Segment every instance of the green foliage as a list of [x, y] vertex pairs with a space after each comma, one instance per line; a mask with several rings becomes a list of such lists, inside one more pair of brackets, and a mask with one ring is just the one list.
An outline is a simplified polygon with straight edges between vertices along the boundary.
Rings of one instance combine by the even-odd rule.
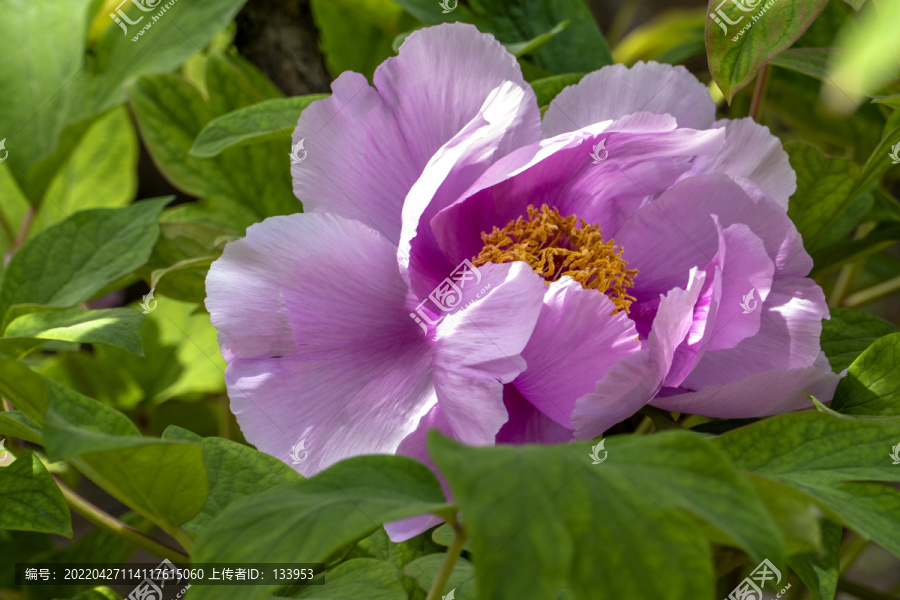
[[[160, 527], [193, 562], [322, 562], [320, 586], [194, 586], [188, 599], [426, 600], [454, 593], [457, 599], [723, 598], [751, 565], [767, 558], [814, 600], [833, 600], [856, 539], [871, 540], [900, 558], [900, 469], [890, 455], [900, 443], [900, 336], [895, 305], [900, 288], [898, 170], [893, 158], [900, 136], [894, 7], [860, 0], [779, 0], [738, 36], [766, 1], [710, 2], [707, 10], [669, 11], [646, 20], [628, 4], [604, 27], [613, 52], [584, 0], [451, 0], [448, 12], [437, 0], [310, 0], [323, 61], [333, 78], [349, 68], [369, 76], [417, 28], [460, 20], [495, 36], [517, 60], [543, 111], [563, 89], [604, 65], [649, 60], [687, 65], [711, 91], [721, 118], [751, 117], [783, 141], [798, 183], [787, 210], [814, 262], [812, 276], [826, 293], [832, 316], [822, 324], [821, 346], [835, 373], [846, 373], [832, 398], [813, 399], [815, 410], [781, 416], [721, 420], [648, 408], [610, 431], [607, 461], [591, 465], [591, 445], [466, 447], [432, 432], [428, 466], [403, 456], [365, 456], [342, 461], [307, 480], [282, 461], [247, 445], [229, 406], [218, 336], [204, 305], [208, 268], [252, 223], [304, 210], [291, 188], [291, 135], [304, 109], [327, 93], [288, 97], [262, 73], [280, 71], [248, 47], [246, 20], [235, 18], [246, 0], [180, 0], [159, 16], [118, 0], [0, 0], [0, 87], [5, 90], [0, 124], [0, 420], [0, 598], [16, 600], [122, 600], [110, 587], [15, 585], [11, 566], [20, 561], [126, 563], [140, 550], [167, 556], [156, 542]], [[446, 522], [403, 542], [390, 541], [383, 524], [430, 513]], [[726, 35], [709, 13], [720, 10], [733, 21]], [[120, 7], [135, 24], [122, 28], [109, 16]], [[764, 87], [751, 86], [768, 63]], [[697, 59], [705, 44], [709, 73]], [[72, 509], [93, 518], [71, 522]], [[79, 494], [109, 512], [101, 516]], [[278, 58], [293, 61], [289, 47]]]
[[71, 538], [73, 534], [70, 514], [63, 495], [50, 474], [37, 456], [29, 450], [24, 450], [11, 465], [0, 469], [0, 528], [27, 531], [54, 533]]
[[892, 333], [878, 339], [870, 346], [850, 365], [847, 377], [841, 380], [832, 403], [832, 408], [841, 413], [885, 421], [900, 425], [900, 333]]
[[734, 3], [709, 0], [708, 13], [715, 13], [722, 22], [721, 26], [710, 20], [706, 29], [706, 40], [710, 72], [729, 103], [735, 94], [752, 80], [769, 59], [786, 49], [800, 37], [826, 6], [828, 0], [797, 0], [793, 2], [775, 2], [767, 8], [760, 2], [753, 3], [753, 9], [749, 12]]
[[[0, 289], [0, 329], [6, 329], [4, 317], [13, 305], [29, 303], [52, 307], [69, 307], [89, 299], [107, 285], [132, 272], [146, 261], [158, 235], [157, 217], [169, 200], [163, 199], [142, 202], [118, 209], [95, 209], [79, 212], [33, 238], [14, 254], [5, 271]], [[51, 263], [57, 267], [51, 270], [42, 267]]]
[[203, 450], [204, 463], [208, 472], [209, 495], [206, 503], [201, 512], [189, 522], [184, 525], [185, 530], [193, 534], [197, 533], [228, 506], [243, 498], [248, 501], [254, 495], [280, 485], [287, 485], [300, 482], [303, 478], [286, 464], [267, 454], [262, 453], [240, 444], [220, 438], [202, 438], [184, 429], [173, 426], [166, 430], [162, 437], [166, 440], [179, 440], [199, 443]]
[[168, 531], [174, 531], [199, 513], [206, 501], [209, 490], [201, 445], [192, 442], [174, 441], [144, 437], [128, 418], [117, 411], [48, 379], [44, 379], [50, 398], [44, 429], [45, 444], [49, 456], [55, 460], [69, 459], [83, 473], [123, 503]]
[[[405, 457], [368, 456], [350, 459], [337, 464], [305, 481], [256, 494], [247, 502], [232, 505], [202, 529], [198, 537], [193, 555], [196, 562], [324, 562], [344, 545], [369, 535], [384, 523], [431, 512], [447, 515], [453, 513], [452, 507], [447, 505], [438, 481], [425, 466]], [[275, 589], [271, 586], [257, 586], [252, 592], [247, 588], [198, 588], [195, 599], [262, 598]], [[246, 533], [251, 526], [258, 533], [248, 540]], [[290, 530], [291, 536], [282, 535]]]
[[[722, 531], [758, 561], [765, 557], [777, 563], [784, 561], [783, 542], [775, 524], [747, 484], [708, 441], [687, 432], [666, 432], [647, 438], [610, 438], [607, 442], [608, 459], [600, 465], [591, 465], [589, 444], [572, 444], [552, 447], [502, 446], [487, 448], [464, 447], [438, 436], [431, 437], [430, 449], [436, 463], [449, 481], [471, 536], [479, 596], [502, 599], [526, 596], [554, 597], [566, 586], [578, 597], [603, 596], [637, 598], [694, 598], [712, 595], [712, 564], [700, 527], [683, 510]], [[653, 572], [653, 579], [640, 575]]]
[[860, 421], [848, 421], [817, 413], [800, 413], [773, 417], [728, 433], [717, 439], [716, 444], [728, 455], [735, 467], [788, 485], [816, 500], [832, 517], [874, 540], [896, 555], [900, 556], [900, 525], [893, 516], [900, 507], [900, 490], [878, 482], [900, 481], [900, 470], [890, 468], [889, 450], [900, 438], [900, 426]]

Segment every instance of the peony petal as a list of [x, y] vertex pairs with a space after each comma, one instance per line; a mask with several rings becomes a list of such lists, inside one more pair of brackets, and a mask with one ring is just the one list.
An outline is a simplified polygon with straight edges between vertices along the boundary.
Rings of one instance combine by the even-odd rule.
[[360, 454], [393, 452], [436, 401], [431, 378], [431, 350], [419, 327], [409, 316], [407, 289], [397, 269], [395, 249], [386, 239], [358, 222], [331, 215], [301, 214], [272, 218], [248, 228], [246, 238], [228, 244], [221, 258], [214, 262], [207, 278], [207, 307], [219, 334], [220, 346], [227, 361], [226, 382], [233, 410], [247, 440], [263, 451], [289, 462], [291, 447], [303, 440], [309, 458], [297, 468], [305, 475], [313, 474], [343, 458]]
[[[523, 77], [517, 60], [491, 35], [479, 32], [475, 26], [461, 23], [451, 23], [414, 31], [403, 43], [397, 57], [389, 58], [376, 69], [373, 80], [385, 102], [392, 108], [412, 158], [417, 161], [420, 171], [439, 148], [452, 138], [478, 114], [489, 94], [508, 80], [524, 90], [521, 126], [530, 131], [539, 126], [540, 113], [534, 93]], [[511, 151], [520, 143], [511, 136], [500, 146], [499, 157]]]
[[[526, 206], [546, 204], [557, 207], [564, 216], [574, 214], [593, 224], [599, 224], [607, 238], [614, 234], [620, 223], [630, 216], [649, 196], [667, 190], [687, 168], [696, 154], [717, 152], [724, 140], [722, 131], [675, 130], [672, 117], [644, 113], [624, 118], [617, 123], [603, 123], [523, 148], [498, 161], [456, 203], [440, 212], [431, 222], [439, 245], [451, 261], [476, 256], [482, 247], [481, 233], [506, 224], [527, 213]], [[592, 149], [601, 141], [605, 142], [609, 156], [597, 165], [592, 157]]]
[[567, 87], [552, 101], [544, 116], [543, 124], [544, 136], [550, 137], [582, 128], [601, 121], [618, 118], [638, 112], [674, 115], [680, 128], [709, 129], [715, 118], [715, 105], [706, 87], [684, 67], [652, 62], [638, 62], [630, 68], [623, 65], [610, 65], [587, 75], [577, 84]]
[[504, 389], [504, 402], [509, 414], [509, 420], [503, 425], [496, 438], [497, 444], [555, 444], [573, 441], [573, 432], [571, 428], [562, 426], [539, 410], [531, 403], [523, 397], [515, 385], [506, 385]]
[[525, 145], [540, 139], [539, 122], [535, 120], [533, 128], [522, 127], [522, 121], [531, 114], [526, 110], [525, 91], [514, 83], [508, 82], [491, 92], [478, 115], [432, 157], [421, 176], [409, 192], [403, 207], [403, 226], [398, 253], [399, 263], [410, 268], [409, 278], [410, 285], [419, 297], [425, 297], [442, 280], [452, 272], [455, 263], [451, 263], [438, 248], [429, 221], [442, 209], [454, 202], [498, 156], [499, 149], [511, 140], [518, 145]]
[[[718, 234], [709, 215], [717, 215], [720, 223], [726, 228], [734, 224], [744, 224], [761, 240], [779, 275], [806, 275], [813, 264], [802, 246], [802, 240], [787, 215], [772, 200], [763, 198], [756, 201], [725, 175], [709, 175], [686, 179], [635, 213], [616, 234], [616, 242], [624, 248], [623, 256], [638, 273], [634, 295], [639, 302], [650, 301], [666, 290], [679, 285], [680, 274], [695, 266], [703, 266], [709, 263], [718, 250]], [[751, 285], [741, 293], [746, 294]]]
[[572, 417], [577, 439], [590, 439], [602, 434], [606, 429], [632, 415], [650, 401], [662, 387], [663, 381], [671, 366], [675, 351], [689, 333], [693, 322], [694, 308], [704, 286], [706, 274], [698, 269], [691, 269], [686, 289], [677, 287], [668, 292], [660, 301], [659, 308], [649, 337], [644, 348], [639, 352], [626, 357], [614, 365], [602, 380], [598, 381], [593, 392], [580, 398], [576, 402]]
[[741, 119], [717, 121], [713, 127], [726, 129], [726, 139], [724, 151], [714, 156], [702, 156], [697, 158], [691, 171], [685, 177], [707, 174], [723, 173], [729, 176], [742, 186], [752, 197], [754, 188], [759, 190], [770, 197], [786, 211], [789, 199], [797, 188], [797, 178], [781, 142], [766, 126], [757, 123], [750, 117]]
[[817, 367], [769, 371], [758, 373], [734, 382], [706, 387], [696, 392], [673, 395], [654, 399], [650, 404], [664, 410], [694, 414], [717, 418], [742, 418], [759, 417], [812, 407], [812, 401], [802, 393], [807, 392], [823, 402], [830, 401], [841, 376], [833, 373], [827, 367], [823, 370]]
[[[304, 161], [292, 166], [294, 191], [308, 212], [330, 212], [363, 222], [396, 243], [399, 239], [401, 227], [401, 210], [404, 199], [434, 153], [474, 118], [490, 92], [510, 80], [524, 89], [523, 112], [530, 116], [520, 124], [537, 136], [540, 118], [533, 90], [524, 82], [517, 62], [496, 39], [467, 24], [446, 24], [420, 30], [410, 35], [401, 47], [397, 57], [389, 58], [376, 70], [373, 80], [377, 90], [369, 86], [364, 76], [356, 73], [344, 73], [332, 84], [333, 96], [312, 104], [303, 111], [293, 135], [294, 144], [304, 139], [307, 155]], [[511, 136], [501, 146], [500, 155], [509, 152], [519, 142]]]
[[[452, 438], [451, 428], [444, 415], [440, 406], [436, 404], [421, 420], [418, 427], [403, 440], [397, 450], [397, 454], [408, 456], [415, 459], [429, 467], [439, 479], [448, 502], [452, 502], [452, 494], [446, 479], [439, 473], [427, 450], [427, 441], [428, 433], [431, 429], [435, 429]], [[441, 518], [430, 514], [426, 514], [406, 519], [385, 523], [384, 527], [391, 540], [395, 542], [405, 541], [443, 522]]]
[[586, 289], [567, 276], [549, 286], [544, 296], [543, 305], [535, 329], [522, 355], [529, 367], [512, 382], [517, 389], [531, 404], [561, 425], [571, 429], [571, 414], [577, 399], [593, 390], [594, 386], [614, 364], [624, 357], [639, 351], [641, 346], [634, 325], [625, 312], [613, 313], [615, 306], [606, 295], [592, 289]]
[[434, 382], [438, 400], [454, 438], [469, 444], [492, 444], [500, 428], [509, 418], [503, 403], [503, 384], [511, 382], [527, 367], [521, 356], [540, 313], [545, 286], [543, 280], [525, 263], [517, 262], [504, 264], [488, 264], [481, 267], [482, 283], [488, 282], [492, 285], [482, 296], [438, 325], [434, 348]]
[[823, 318], [828, 318], [828, 311], [823, 291], [814, 281], [804, 278], [793, 278], [781, 279], [776, 277], [765, 303], [756, 312], [761, 312], [760, 330], [757, 334], [742, 341], [733, 348], [707, 352], [682, 385], [687, 388], [696, 389], [727, 383], [762, 372], [783, 369], [805, 368], [813, 365], [820, 352], [820, 337]]

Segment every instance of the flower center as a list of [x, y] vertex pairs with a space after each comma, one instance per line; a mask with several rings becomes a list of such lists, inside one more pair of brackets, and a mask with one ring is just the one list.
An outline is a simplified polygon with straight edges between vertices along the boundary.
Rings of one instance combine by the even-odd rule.
[[509, 223], [502, 229], [495, 228], [489, 233], [481, 233], [484, 247], [473, 262], [477, 267], [489, 262], [498, 263], [524, 261], [549, 284], [565, 275], [580, 283], [585, 289], [595, 289], [607, 295], [615, 305], [614, 314], [622, 310], [627, 311], [635, 299], [625, 291], [634, 285], [635, 269], [627, 269], [627, 263], [621, 256], [623, 249], [615, 247], [614, 240], [604, 241], [600, 227], [589, 224], [575, 216], [562, 217], [556, 208], [551, 209], [545, 204], [538, 210], [532, 205], [528, 206], [528, 219], [521, 217]]

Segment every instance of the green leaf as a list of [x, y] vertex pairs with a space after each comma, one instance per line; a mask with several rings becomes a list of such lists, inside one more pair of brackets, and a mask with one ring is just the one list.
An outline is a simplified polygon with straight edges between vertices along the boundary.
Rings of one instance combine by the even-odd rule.
[[58, 340], [83, 343], [97, 343], [118, 347], [139, 356], [143, 356], [141, 332], [141, 326], [146, 317], [139, 311], [126, 308], [107, 309], [84, 311], [78, 308], [59, 311], [29, 313], [12, 320], [4, 332], [4, 338], [0, 338], [0, 351], [4, 351], [8, 343], [13, 345], [34, 340], [38, 346], [45, 340]]
[[[475, 568], [466, 558], [459, 557], [454, 565], [453, 570], [443, 590], [441, 590], [442, 594], [448, 594], [450, 590], [455, 590], [455, 596], [461, 598], [474, 598], [478, 596], [475, 585]], [[445, 554], [438, 553], [421, 557], [408, 564], [404, 569], [404, 574], [416, 580], [422, 589], [429, 591], [445, 559]]]
[[43, 444], [43, 439], [40, 427], [23, 413], [18, 411], [8, 411], [4, 412], [0, 412], [0, 435], [13, 437], [37, 444]]
[[[827, 5], [827, 0], [798, 0], [790, 2], [777, 1], [767, 9], [761, 0], [741, 3], [742, 6], [754, 5], [751, 10], [745, 10], [736, 3], [710, 0], [708, 6], [709, 19], [706, 30], [706, 43], [710, 72], [730, 104], [736, 92], [748, 84], [771, 58], [790, 47], [806, 30]], [[721, 20], [721, 25], [714, 20]]]
[[44, 424], [44, 416], [49, 400], [47, 389], [39, 376], [31, 370], [20, 363], [15, 361], [0, 359], [0, 395], [10, 401], [15, 407], [39, 426]]
[[[257, 494], [246, 503], [235, 503], [201, 530], [191, 557], [196, 562], [322, 562], [346, 544], [370, 534], [386, 522], [428, 513], [453, 514], [453, 507], [447, 505], [439, 483], [427, 467], [409, 458], [398, 456], [365, 456], [342, 461], [311, 478], [289, 487], [281, 487]], [[247, 588], [197, 587], [193, 600], [203, 600], [208, 598], [254, 600], [274, 590], [275, 586], [261, 586], [250, 593]], [[251, 538], [246, 535], [251, 528], [255, 533]]]
[[[854, 217], [841, 223], [839, 227], [831, 231], [827, 230], [834, 224], [833, 217], [854, 191], [859, 175], [859, 169], [854, 162], [848, 160], [828, 158], [813, 146], [800, 142], [792, 142], [785, 145], [793, 169], [797, 174], [797, 190], [790, 199], [788, 213], [800, 232], [808, 249], [812, 250], [842, 237], [864, 217], [864, 211], [853, 211]], [[823, 244], [817, 245], [820, 239]], [[823, 239], [827, 231], [828, 237]]]
[[787, 554], [810, 551], [810, 547], [815, 550], [821, 547], [819, 515], [821, 511], [814, 501], [804, 494], [780, 482], [751, 473], [743, 473], [785, 537]]
[[102, 586], [81, 593], [71, 598], [71, 600], [122, 600], [122, 597], [109, 587]]
[[206, 298], [205, 279], [212, 264], [219, 256], [203, 256], [197, 258], [185, 259], [163, 269], [154, 270], [151, 274], [151, 288], [161, 294], [179, 300], [201, 304]]
[[831, 318], [823, 321], [823, 327], [821, 337], [821, 346], [835, 372], [839, 372], [848, 367], [867, 348], [879, 338], [897, 332], [898, 328], [889, 322], [874, 315], [861, 311], [831, 307], [830, 313]]
[[115, 208], [125, 206], [135, 198], [137, 187], [137, 168], [139, 149], [136, 133], [127, 109], [121, 107], [110, 111], [94, 122], [71, 152], [50, 181], [41, 201], [40, 207], [29, 229], [29, 237], [81, 210], [96, 208]]
[[568, 73], [570, 74], [557, 75], [532, 81], [531, 85], [537, 97], [538, 105], [540, 107], [548, 106], [553, 99], [565, 88], [569, 86], [577, 83], [583, 78], [586, 73]]
[[27, 180], [21, 177], [38, 160], [51, 153], [56, 146], [64, 126], [66, 105], [75, 95], [67, 85], [81, 70], [85, 35], [88, 24], [90, 0], [15, 0], [3, 2], [3, 17], [0, 21], [0, 56], [5, 57], [0, 66], [0, 90], [19, 90], [15, 93], [5, 94], [0, 120], [0, 139], [6, 139], [9, 165], [22, 182]]
[[876, 418], [900, 424], [900, 333], [893, 333], [877, 339], [850, 365], [847, 376], [839, 382], [832, 404], [832, 409], [845, 414]]
[[[249, 146], [228, 148], [210, 159], [189, 155], [194, 141], [204, 128], [215, 118], [273, 97], [273, 92], [261, 83], [257, 83], [258, 73], [248, 75], [243, 71], [253, 69], [240, 59], [216, 53], [210, 56], [207, 72], [208, 99], [188, 81], [174, 75], [160, 74], [141, 77], [129, 86], [129, 96], [144, 141], [157, 165], [170, 182], [187, 194], [206, 199], [206, 204], [225, 205], [230, 227], [239, 230], [266, 217], [297, 212], [301, 206], [293, 194], [289, 168], [290, 136]], [[273, 117], [272, 127], [282, 127]], [[176, 121], [170, 117], [174, 114], [180, 115]]]
[[493, 34], [503, 43], [508, 45], [526, 42], [536, 39], [552, 30], [562, 22], [567, 21], [571, 24], [563, 31], [548, 41], [533, 58], [537, 66], [553, 74], [592, 71], [613, 63], [609, 47], [587, 5], [581, 0], [548, 0], [544, 2], [533, 2], [526, 0], [484, 0], [469, 7], [460, 2], [452, 12], [443, 14], [438, 3], [432, 0], [394, 0], [401, 6], [427, 25], [456, 21], [473, 23], [482, 31]]
[[313, 600], [344, 600], [352, 598], [371, 600], [407, 600], [408, 597], [398, 578], [398, 571], [390, 564], [375, 559], [354, 559], [345, 562], [323, 574], [324, 584], [313, 586], [300, 586], [300, 592], [293, 597]]
[[507, 50], [516, 57], [521, 57], [527, 55], [534, 54], [555, 36], [559, 34], [569, 25], [569, 21], [562, 21], [548, 31], [537, 36], [531, 39], [506, 45]]
[[43, 378], [51, 398], [44, 429], [45, 445], [51, 459], [69, 459], [88, 477], [117, 499], [171, 533], [198, 514], [207, 500], [208, 487], [202, 449], [199, 444], [142, 437], [136, 427], [121, 413], [94, 400], [81, 395], [51, 380]]
[[139, 268], [147, 259], [158, 235], [157, 217], [170, 198], [139, 202], [124, 208], [81, 211], [42, 232], [27, 242], [10, 260], [0, 286], [0, 323], [10, 306], [15, 304], [32, 303], [55, 307], [69, 307], [86, 300], [109, 284]]
[[10, 466], [0, 468], [0, 528], [5, 529], [51, 533], [62, 535], [69, 538], [73, 537], [70, 514], [65, 500], [58, 486], [40, 460], [29, 450], [24, 450]]
[[126, 370], [142, 390], [144, 398], [158, 403], [175, 397], [201, 393], [219, 393], [225, 390], [224, 378], [225, 366], [218, 345], [216, 331], [211, 324], [209, 314], [195, 311], [197, 305], [161, 298], [152, 312], [147, 315], [147, 320], [143, 328], [145, 358], [140, 358], [112, 347], [97, 347], [95, 356], [101, 364], [114, 365]]
[[840, 571], [839, 556], [842, 537], [842, 527], [826, 519], [821, 519], [821, 530], [823, 551], [819, 553], [815, 552], [806, 552], [789, 557], [789, 566], [799, 576], [816, 600], [834, 600]]
[[830, 54], [833, 50], [829, 48], [807, 48], [791, 48], [772, 58], [768, 64], [789, 69], [824, 81], [828, 75], [827, 71]]
[[[406, 541], [397, 543], [391, 541], [384, 529], [380, 528], [366, 538], [358, 542], [353, 550], [349, 553], [348, 558], [373, 558], [387, 562], [393, 565], [398, 571], [403, 572], [407, 565], [418, 558], [427, 554], [442, 551], [442, 548], [430, 540], [427, 534], [420, 534]], [[403, 576], [402, 581], [407, 593], [415, 595], [418, 591], [419, 586], [414, 579]]]
[[284, 463], [274, 457], [244, 445], [221, 438], [203, 438], [184, 429], [171, 425], [163, 434], [164, 440], [179, 440], [199, 443], [202, 448], [209, 479], [209, 497], [201, 512], [182, 528], [191, 533], [197, 533], [210, 521], [231, 504], [277, 486], [298, 483], [304, 478]]
[[776, 416], [730, 432], [716, 439], [715, 443], [729, 456], [735, 467], [784, 483], [806, 494], [832, 511], [830, 518], [842, 521], [862, 535], [869, 537], [896, 555], [900, 555], [900, 524], [895, 517], [900, 507], [900, 491], [877, 481], [900, 481], [900, 469], [892, 469], [889, 455], [892, 447], [900, 437], [900, 426], [862, 421], [841, 420], [814, 411]]
[[[361, 73], [370, 79], [378, 65], [393, 54], [392, 41], [394, 36], [369, 20], [366, 14], [348, 6], [343, 2], [335, 2], [331, 0], [311, 0], [310, 5], [315, 22], [320, 35], [320, 44], [329, 73], [335, 78], [345, 71], [350, 70]], [[398, 19], [396, 23], [403, 23], [411, 27], [412, 19]], [[399, 9], [395, 4], [390, 8]]]
[[[123, 8], [132, 21], [142, 19], [137, 25], [127, 25], [127, 33], [110, 19], [109, 24], [93, 50], [95, 59], [89, 62], [84, 71], [72, 84], [73, 105], [69, 111], [68, 122], [74, 122], [123, 102], [125, 98], [123, 87], [126, 81], [145, 73], [171, 71], [210, 42], [217, 33], [229, 25], [246, 0], [192, 0], [188, 2], [175, 2], [163, 12], [163, 2], [150, 12], [143, 12], [129, 2]], [[154, 16], [160, 17], [137, 40], [133, 41], [138, 32], [150, 24]]]
[[784, 562], [783, 540], [775, 524], [751, 489], [707, 439], [685, 431], [672, 431], [649, 436], [622, 436], [606, 439], [608, 459], [600, 465], [591, 465], [591, 445], [465, 447], [433, 433], [429, 443], [430, 454], [448, 482], [460, 508], [471, 539], [479, 596], [496, 599], [530, 597], [551, 598], [569, 586], [576, 597], [649, 598], [684, 599], [713, 596], [713, 577], [708, 544], [703, 538], [700, 527], [687, 516], [686, 511], [719, 530], [747, 550], [757, 562], [767, 557], [778, 565]]
[[328, 97], [328, 94], [312, 94], [303, 96], [267, 100], [253, 106], [243, 108], [216, 118], [209, 122], [200, 133], [190, 150], [191, 155], [206, 158], [216, 156], [229, 147], [279, 138], [271, 136], [281, 134], [289, 138], [299, 119], [301, 112], [314, 101]]

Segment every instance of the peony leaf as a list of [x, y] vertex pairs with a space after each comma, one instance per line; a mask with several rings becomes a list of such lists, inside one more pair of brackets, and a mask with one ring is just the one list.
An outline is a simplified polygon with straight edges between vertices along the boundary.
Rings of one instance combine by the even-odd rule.
[[876, 340], [850, 365], [847, 376], [839, 383], [831, 407], [840, 413], [884, 420], [900, 424], [900, 333], [892, 333]]
[[24, 450], [13, 463], [5, 467], [0, 467], [0, 529], [53, 533], [72, 538], [73, 535], [69, 510], [61, 491], [38, 457], [29, 450]]
[[429, 452], [449, 483], [471, 539], [479, 597], [510, 600], [525, 597], [555, 598], [559, 590], [569, 587], [574, 596], [643, 599], [685, 599], [712, 596], [714, 589], [709, 547], [698, 524], [687, 516], [684, 510], [720, 530], [759, 561], [766, 557], [781, 565], [784, 560], [783, 537], [748, 483], [735, 472], [721, 453], [701, 436], [683, 431], [671, 431], [649, 436], [618, 436], [611, 438], [608, 459], [600, 465], [590, 464], [591, 443], [542, 446], [465, 447], [431, 432]]
[[769, 60], [791, 46], [806, 30], [827, 5], [827, 0], [709, 0], [706, 30], [706, 44], [710, 72], [729, 103], [737, 92], [751, 81]]
[[850, 366], [853, 361], [876, 340], [882, 337], [898, 331], [897, 327], [885, 320], [866, 312], [833, 307], [829, 310], [831, 318], [823, 321], [821, 345], [834, 371], [839, 372]]
[[[421, 463], [402, 456], [364, 456], [340, 462], [311, 478], [289, 486], [283, 486], [255, 495], [247, 502], [234, 503], [202, 529], [196, 542], [192, 558], [195, 562], [246, 562], [299, 563], [322, 562], [347, 544], [370, 534], [386, 522], [428, 513], [452, 515], [455, 509], [446, 503], [442, 489], [433, 473]], [[245, 586], [222, 587], [202, 586], [191, 592], [195, 600], [258, 600], [278, 587], [269, 585], [250, 588]], [[247, 531], [251, 529], [256, 533], [248, 538]]]

